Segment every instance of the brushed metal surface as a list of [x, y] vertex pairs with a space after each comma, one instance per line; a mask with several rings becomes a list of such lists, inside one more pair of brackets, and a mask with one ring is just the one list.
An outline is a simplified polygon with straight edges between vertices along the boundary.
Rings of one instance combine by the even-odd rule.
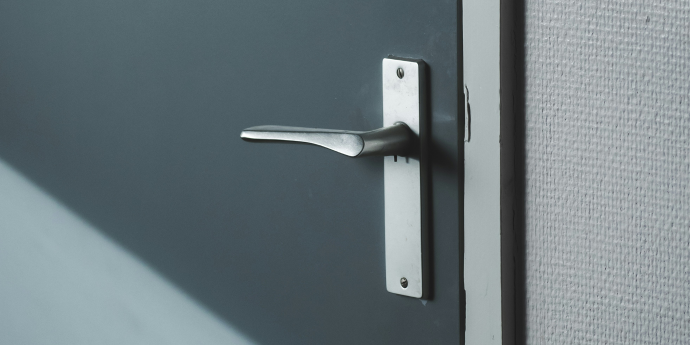
[[408, 154], [415, 143], [414, 136], [409, 127], [405, 123], [397, 122], [390, 126], [370, 131], [353, 131], [311, 128], [269, 125], [246, 128], [241, 133], [241, 138], [247, 141], [287, 141], [311, 144], [323, 147], [350, 157], [401, 155]]
[[425, 297], [428, 271], [425, 267], [427, 263], [426, 254], [427, 243], [425, 202], [426, 196], [425, 169], [426, 161], [425, 106], [425, 69], [424, 62], [420, 60], [406, 60], [394, 58], [385, 58], [382, 65], [383, 107], [383, 126], [389, 126], [397, 122], [405, 122], [419, 140], [418, 149], [406, 157], [384, 157], [385, 221], [385, 245], [386, 285], [389, 292], [416, 298]]

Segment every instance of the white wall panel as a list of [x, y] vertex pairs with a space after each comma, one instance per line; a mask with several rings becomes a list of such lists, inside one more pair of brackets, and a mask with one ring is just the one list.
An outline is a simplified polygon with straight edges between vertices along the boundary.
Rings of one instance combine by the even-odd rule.
[[526, 65], [526, 245], [527, 343], [532, 344], [686, 344], [690, 341], [690, 1], [560, 1], [526, 0]]

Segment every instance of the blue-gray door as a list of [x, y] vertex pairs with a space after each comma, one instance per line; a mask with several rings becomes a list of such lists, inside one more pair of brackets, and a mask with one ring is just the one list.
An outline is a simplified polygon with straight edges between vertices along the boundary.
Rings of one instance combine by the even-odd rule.
[[[455, 1], [179, 1], [145, 1], [28, 0], [0, 2], [0, 157], [226, 322], [261, 344], [458, 344], [463, 336], [459, 186], [458, 5]], [[371, 131], [382, 126], [381, 60], [389, 55], [425, 60], [429, 67], [431, 154], [431, 289], [428, 301], [387, 293], [385, 284], [383, 172], [382, 157], [352, 159], [315, 146], [247, 143], [238, 138], [242, 128], [267, 124]]]

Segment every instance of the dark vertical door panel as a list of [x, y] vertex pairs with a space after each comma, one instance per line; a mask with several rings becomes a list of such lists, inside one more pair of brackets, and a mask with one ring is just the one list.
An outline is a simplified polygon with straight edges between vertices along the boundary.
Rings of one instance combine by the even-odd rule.
[[[442, 1], [144, 1], [26, 0], [0, 3], [0, 157], [9, 163], [227, 322], [263, 344], [452, 344], [461, 340], [460, 259], [458, 212], [458, 102], [457, 3]], [[382, 127], [381, 60], [389, 55], [423, 59], [429, 64], [432, 144], [432, 296], [428, 302], [386, 293], [384, 260], [383, 165], [380, 157], [353, 159], [313, 146], [280, 144], [249, 144], [238, 139], [242, 128], [264, 124], [366, 130]]]

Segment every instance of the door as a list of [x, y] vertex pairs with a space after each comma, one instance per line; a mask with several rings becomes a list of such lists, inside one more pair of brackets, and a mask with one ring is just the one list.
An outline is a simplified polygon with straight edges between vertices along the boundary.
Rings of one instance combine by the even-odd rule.
[[[459, 135], [458, 3], [443, 1], [120, 1], [114, 2], [30, 0], [0, 3], [0, 158], [5, 161], [221, 319], [259, 344], [460, 344], [464, 325], [461, 278]], [[241, 141], [240, 131], [255, 125], [280, 125], [366, 131], [382, 127], [382, 60], [390, 55], [423, 60], [428, 67], [429, 133], [429, 289], [425, 300], [389, 293], [386, 288], [383, 158], [374, 156], [353, 159], [316, 146], [273, 143], [260, 144]]]

